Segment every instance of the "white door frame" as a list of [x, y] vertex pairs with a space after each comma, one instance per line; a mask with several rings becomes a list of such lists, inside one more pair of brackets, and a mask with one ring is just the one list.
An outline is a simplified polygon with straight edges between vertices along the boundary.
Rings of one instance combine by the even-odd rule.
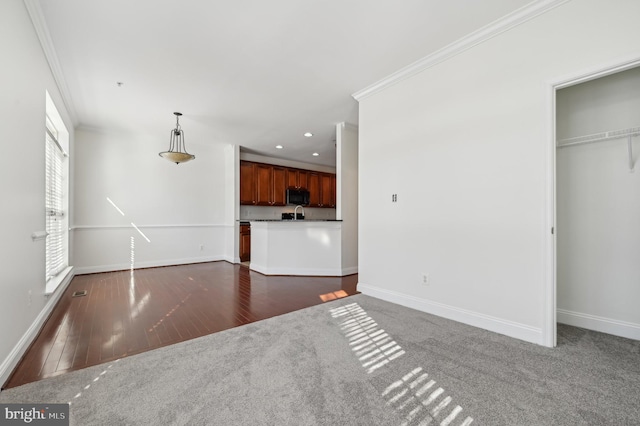
[[580, 72], [552, 80], [548, 84], [549, 126], [549, 136], [547, 158], [547, 207], [545, 227], [547, 254], [545, 258], [546, 266], [545, 287], [543, 293], [544, 301], [542, 345], [550, 347], [555, 347], [557, 343], [556, 327], [557, 323], [557, 277], [556, 224], [556, 91], [560, 89], [620, 72], [640, 66], [640, 56], [636, 56], [619, 59], [606, 64], [602, 64]]

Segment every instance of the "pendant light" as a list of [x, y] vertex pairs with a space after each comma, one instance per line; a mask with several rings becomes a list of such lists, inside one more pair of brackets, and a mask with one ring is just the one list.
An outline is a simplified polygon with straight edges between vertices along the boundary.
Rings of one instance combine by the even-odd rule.
[[179, 112], [173, 112], [176, 117], [176, 128], [171, 130], [170, 141], [170, 145], [168, 151], [160, 152], [159, 156], [177, 164], [189, 161], [195, 159], [195, 155], [187, 153], [184, 140], [184, 132], [179, 124], [179, 118], [183, 114]]

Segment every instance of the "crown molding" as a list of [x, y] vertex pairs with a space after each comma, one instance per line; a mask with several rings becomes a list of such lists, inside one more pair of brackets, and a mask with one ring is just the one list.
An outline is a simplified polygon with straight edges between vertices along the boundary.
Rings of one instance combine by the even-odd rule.
[[395, 84], [449, 59], [508, 30], [524, 23], [571, 0], [535, 0], [527, 5], [479, 29], [456, 41], [409, 65], [399, 70], [371, 85], [351, 95], [355, 100], [360, 101]]
[[66, 84], [62, 70], [43, 13], [38, 0], [23, 0], [43, 50], [48, 63], [57, 86], [60, 93], [68, 114], [75, 128], [79, 123], [77, 115], [70, 92]]

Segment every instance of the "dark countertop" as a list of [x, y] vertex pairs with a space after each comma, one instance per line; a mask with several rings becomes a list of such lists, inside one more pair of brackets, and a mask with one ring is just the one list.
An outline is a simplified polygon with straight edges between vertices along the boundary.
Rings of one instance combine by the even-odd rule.
[[288, 219], [282, 220], [284, 219], [242, 219], [238, 221], [241, 223], [258, 222], [342, 222], [342, 220], [332, 219], [297, 219], [299, 220]]

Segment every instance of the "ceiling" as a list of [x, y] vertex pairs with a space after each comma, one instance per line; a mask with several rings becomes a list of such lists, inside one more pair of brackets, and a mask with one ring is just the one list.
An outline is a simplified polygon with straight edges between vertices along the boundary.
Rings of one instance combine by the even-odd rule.
[[[185, 133], [187, 151], [198, 155], [198, 146], [210, 143], [230, 143], [260, 154], [316, 164], [335, 166], [335, 124], [342, 122], [358, 124], [358, 105], [351, 95], [468, 34], [527, 4], [531, 0], [408, 0], [396, 1], [372, 0], [180, 0], [121, 0], [99, 1], [75, 0], [31, 0], [41, 9], [54, 47], [78, 126], [83, 127], [145, 133], [158, 136], [158, 151], [168, 148], [169, 133], [175, 123], [174, 110], [184, 113], [180, 121]], [[309, 138], [302, 136], [306, 131], [314, 134]]]

